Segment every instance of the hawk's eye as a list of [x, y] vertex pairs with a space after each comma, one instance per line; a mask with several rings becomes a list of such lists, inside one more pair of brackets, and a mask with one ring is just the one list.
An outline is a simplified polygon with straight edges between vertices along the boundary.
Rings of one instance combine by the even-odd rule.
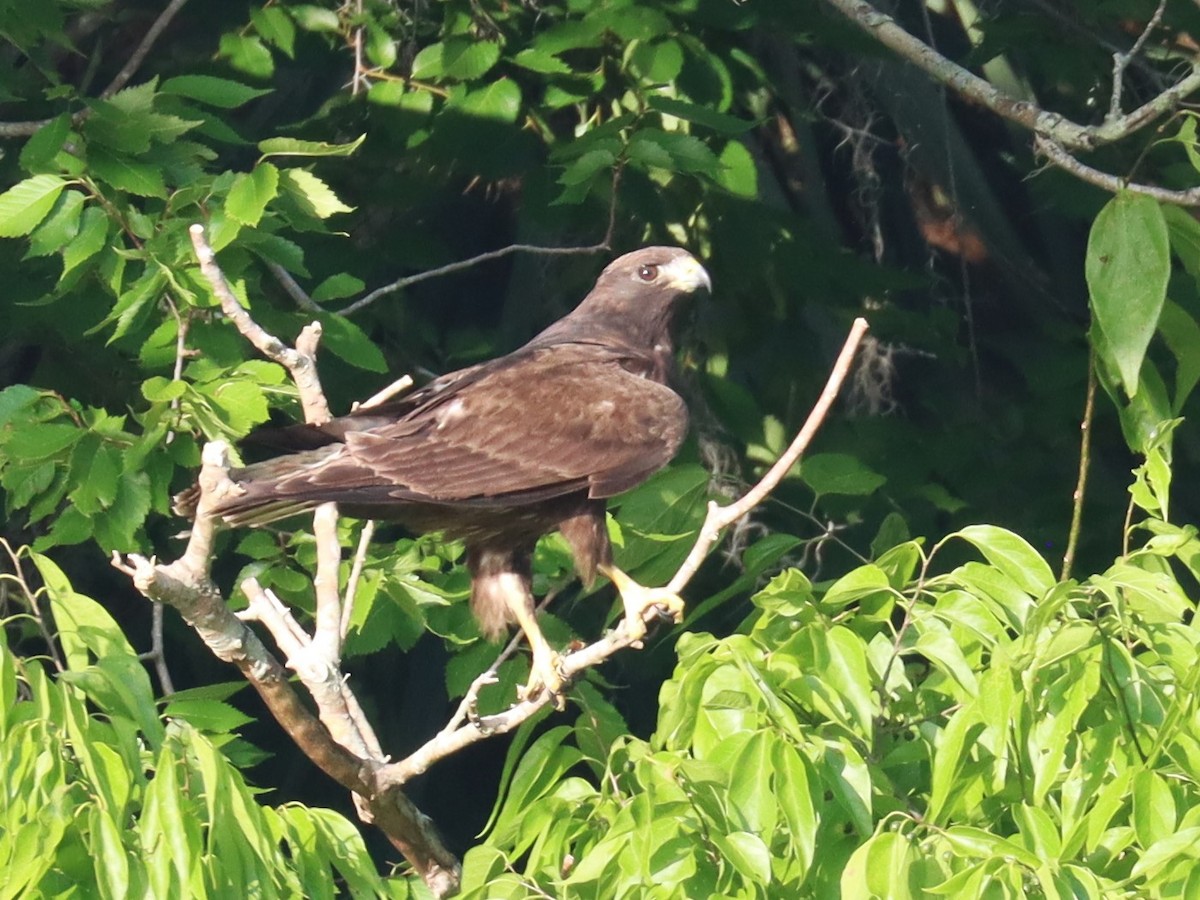
[[638, 276], [642, 281], [649, 282], [654, 281], [658, 274], [658, 267], [655, 265], [643, 265], [638, 270]]

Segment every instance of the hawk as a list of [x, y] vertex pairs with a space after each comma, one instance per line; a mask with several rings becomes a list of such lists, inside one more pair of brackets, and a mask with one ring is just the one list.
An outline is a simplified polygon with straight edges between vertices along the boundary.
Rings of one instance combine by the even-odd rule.
[[396, 521], [416, 532], [439, 531], [464, 541], [471, 582], [471, 605], [484, 635], [495, 640], [511, 623], [521, 627], [532, 650], [532, 670], [523, 695], [531, 700], [547, 688], [561, 705], [563, 682], [558, 657], [537, 626], [531, 585], [531, 556], [538, 537], [558, 529], [569, 543], [578, 575], [589, 585], [598, 572], [612, 579], [622, 596], [628, 632], [637, 640], [646, 633], [645, 615], [659, 606], [680, 622], [683, 600], [660, 589], [643, 588], [614, 566], [606, 525], [606, 499], [636, 486], [671, 460], [687, 433], [688, 415], [684, 402], [669, 384], [673, 367], [672, 323], [684, 299], [701, 288], [712, 290], [708, 273], [690, 253], [675, 247], [647, 247], [612, 261], [579, 306], [514, 353], [440, 377], [411, 395], [317, 425], [291, 426], [276, 433], [295, 452], [230, 472], [238, 492], [214, 511], [231, 525], [263, 524], [334, 500], [347, 515]]

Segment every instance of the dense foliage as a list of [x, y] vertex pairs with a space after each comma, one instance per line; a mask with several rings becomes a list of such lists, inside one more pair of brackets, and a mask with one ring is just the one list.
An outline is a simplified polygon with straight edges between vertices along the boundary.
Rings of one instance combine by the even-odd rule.
[[[287, 340], [313, 319], [323, 324], [321, 376], [338, 412], [409, 371], [420, 379], [511, 349], [574, 303], [608, 256], [644, 243], [683, 243], [704, 259], [717, 287], [683, 360], [696, 434], [673, 467], [613, 505], [619, 563], [645, 583], [663, 583], [685, 554], [708, 497], [734, 492], [775, 457], [808, 411], [850, 317], [867, 314], [874, 330], [852, 390], [811, 455], [691, 588], [686, 626], [575, 687], [575, 713], [538, 721], [490, 751], [483, 800], [433, 779], [422, 804], [465, 854], [464, 891], [473, 896], [1066, 896], [1176, 896], [1194, 891], [1200, 742], [1193, 603], [1197, 574], [1194, 390], [1200, 379], [1200, 227], [1190, 212], [1129, 191], [1112, 196], [1059, 171], [1037, 171], [1026, 140], [892, 58], [817, 1], [627, 0], [172, 4], [165, 29], [141, 46], [164, 4], [0, 0], [0, 491], [13, 558], [0, 564], [6, 644], [0, 659], [0, 752], [8, 775], [0, 801], [0, 896], [48, 895], [80, 883], [112, 896], [259, 890], [266, 895], [423, 891], [403, 878], [380, 880], [395, 857], [295, 786], [312, 774], [271, 728], [238, 738], [261, 708], [210, 683], [227, 678], [168, 613], [164, 662], [184, 690], [166, 698], [137, 662], [149, 609], [106, 565], [110, 552], [178, 553], [170, 495], [193, 482], [201, 444], [299, 414], [285, 371], [257, 357], [220, 315], [187, 233], [201, 221], [237, 294], [263, 325]], [[346, 647], [361, 695], [398, 754], [436, 730], [496, 652], [470, 620], [459, 544], [384, 530], [367, 557]], [[1009, 92], [1083, 121], [1099, 121], [1113, 73], [1111, 48], [1131, 48], [1155, 3], [970, 4], [898, 4], [909, 29]], [[230, 589], [250, 573], [303, 614], [311, 604], [314, 540], [301, 524], [222, 536], [218, 577]], [[1196, 117], [1187, 111], [1088, 160], [1143, 181], [1185, 190], [1197, 184]], [[578, 588], [563, 543], [550, 537], [535, 557], [536, 589], [560, 594], [543, 625], [560, 647], [611, 622], [609, 593]], [[1127, 81], [1128, 108], [1162, 89], [1200, 31], [1196, 6], [1172, 0]], [[1089, 365], [1099, 382], [1076, 578], [1057, 575], [1070, 524]], [[481, 697], [484, 711], [505, 708], [528, 666], [518, 655]], [[507, 252], [433, 279], [421, 273], [515, 243], [578, 248], [574, 253]], [[362, 525], [343, 521], [346, 547]]]

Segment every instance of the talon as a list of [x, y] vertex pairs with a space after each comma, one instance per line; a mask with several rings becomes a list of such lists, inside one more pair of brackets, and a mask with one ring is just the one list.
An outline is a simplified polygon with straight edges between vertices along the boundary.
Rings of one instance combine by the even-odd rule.
[[683, 599], [676, 594], [664, 588], [649, 588], [641, 585], [617, 567], [609, 566], [602, 570], [613, 582], [621, 596], [625, 611], [624, 628], [636, 647], [647, 633], [646, 616], [651, 613], [662, 618], [669, 618], [676, 623], [682, 622], [685, 605]]
[[535, 700], [543, 690], [548, 690], [553, 698], [555, 707], [560, 711], [565, 709], [565, 695], [564, 690], [566, 682], [560, 670], [561, 656], [546, 645], [534, 645], [529, 682], [520, 691], [521, 699], [527, 701]]

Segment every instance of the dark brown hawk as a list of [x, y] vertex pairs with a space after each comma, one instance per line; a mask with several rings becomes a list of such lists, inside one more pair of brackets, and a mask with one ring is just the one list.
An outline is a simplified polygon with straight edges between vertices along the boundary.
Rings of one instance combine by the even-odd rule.
[[230, 473], [241, 493], [215, 510], [230, 524], [261, 524], [334, 500], [347, 515], [398, 521], [418, 532], [438, 530], [465, 541], [472, 582], [471, 603], [485, 636], [496, 638], [510, 622], [521, 626], [533, 651], [532, 672], [525, 696], [536, 696], [543, 686], [558, 696], [563, 688], [557, 658], [536, 624], [531, 586], [531, 553], [539, 536], [558, 529], [569, 543], [579, 575], [589, 584], [598, 571], [612, 578], [623, 596], [628, 628], [636, 639], [645, 634], [645, 615], [655, 606], [665, 607], [678, 622], [683, 601], [663, 591], [643, 588], [614, 567], [605, 521], [606, 499], [642, 482], [672, 459], [687, 431], [686, 404], [668, 384], [673, 364], [671, 325], [682, 299], [711, 282], [703, 267], [682, 248], [650, 247], [620, 257], [603, 271], [592, 291], [574, 311], [508, 356], [445, 375], [407, 397], [315, 426], [293, 426], [278, 433], [300, 451]]

